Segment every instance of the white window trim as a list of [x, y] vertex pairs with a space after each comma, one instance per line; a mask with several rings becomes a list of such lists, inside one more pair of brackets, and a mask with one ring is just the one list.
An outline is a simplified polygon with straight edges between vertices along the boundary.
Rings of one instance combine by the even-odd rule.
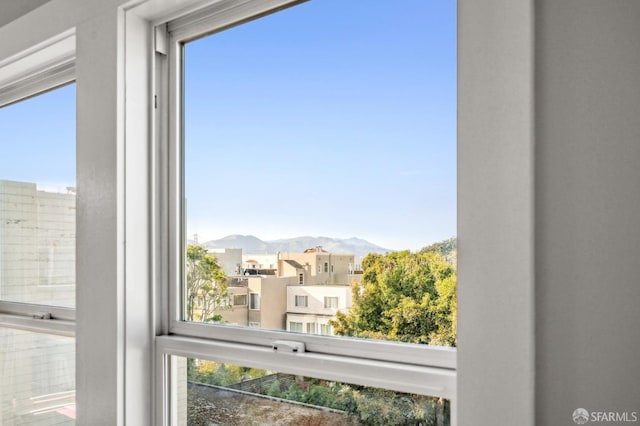
[[[304, 295], [295, 295], [295, 298], [294, 303], [295, 307], [308, 307], [308, 296]], [[302, 304], [298, 304], [299, 300], [303, 302]]]
[[[340, 304], [340, 298], [337, 296], [325, 296], [324, 299], [324, 308], [327, 309], [338, 309]], [[327, 303], [334, 299], [336, 301], [335, 306], [329, 306], [333, 303]]]
[[43, 43], [28, 51], [0, 61], [0, 107], [34, 96], [74, 81], [75, 77], [75, 31], [68, 31]]

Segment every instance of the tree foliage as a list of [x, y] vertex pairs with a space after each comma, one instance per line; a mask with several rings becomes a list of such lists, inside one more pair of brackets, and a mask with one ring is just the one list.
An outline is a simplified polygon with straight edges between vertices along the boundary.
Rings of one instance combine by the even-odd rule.
[[386, 254], [368, 254], [363, 261], [363, 276], [361, 282], [352, 285], [353, 303], [350, 312], [339, 312], [331, 322], [336, 334], [417, 343], [456, 346], [456, 326], [457, 308], [455, 267], [440, 254], [432, 251], [416, 253], [403, 251]]
[[187, 249], [186, 270], [186, 307], [187, 311], [186, 320], [191, 321], [198, 321], [207, 322], [221, 320], [221, 315], [213, 312], [227, 306], [229, 296], [226, 275], [214, 256], [209, 255], [206, 248], [196, 245], [188, 245]]
[[433, 252], [441, 255], [447, 257], [451, 255], [457, 251], [457, 237], [452, 237], [452, 238], [431, 244], [431, 245], [423, 247], [420, 251], [422, 253]]

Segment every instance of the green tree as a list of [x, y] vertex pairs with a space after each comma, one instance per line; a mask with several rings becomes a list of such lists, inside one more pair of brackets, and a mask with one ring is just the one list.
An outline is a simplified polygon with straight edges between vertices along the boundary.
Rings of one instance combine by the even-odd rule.
[[187, 300], [186, 307], [186, 320], [208, 322], [222, 319], [220, 315], [213, 312], [227, 306], [229, 296], [226, 275], [214, 256], [209, 255], [204, 247], [190, 244], [187, 248], [186, 271], [186, 296]]
[[443, 256], [448, 256], [457, 250], [457, 240], [455, 236], [446, 240], [434, 243], [421, 249], [420, 251], [421, 253], [432, 252], [439, 254]]
[[384, 255], [376, 254], [368, 254], [363, 261], [363, 275], [360, 283], [352, 285], [353, 304], [349, 312], [339, 312], [331, 322], [336, 334], [417, 343], [455, 346], [457, 304], [456, 299], [456, 268], [440, 254], [432, 251], [416, 253], [402, 251]]

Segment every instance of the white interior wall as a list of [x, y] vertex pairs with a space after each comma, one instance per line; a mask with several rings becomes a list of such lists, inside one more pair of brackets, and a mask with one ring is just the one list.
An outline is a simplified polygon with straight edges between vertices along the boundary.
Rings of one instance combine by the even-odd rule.
[[536, 338], [536, 412], [538, 425], [571, 425], [571, 413], [578, 407], [593, 411], [637, 412], [640, 419], [640, 125], [640, 2], [633, 0], [543, 0], [536, 2]]

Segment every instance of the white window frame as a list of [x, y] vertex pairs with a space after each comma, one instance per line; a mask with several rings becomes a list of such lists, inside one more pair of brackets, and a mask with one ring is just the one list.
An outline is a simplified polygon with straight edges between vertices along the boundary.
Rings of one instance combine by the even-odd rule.
[[[451, 400], [453, 425], [455, 422], [456, 371], [456, 349], [452, 348], [350, 338], [340, 338], [306, 334], [292, 335], [286, 331], [258, 330], [251, 328], [189, 323], [180, 320], [183, 305], [180, 285], [182, 274], [182, 256], [186, 234], [183, 221], [182, 144], [183, 137], [182, 120], [182, 44], [199, 37], [215, 33], [301, 2], [297, 0], [221, 0], [209, 6], [171, 21], [166, 25], [168, 58], [166, 75], [158, 77], [157, 81], [168, 81], [168, 89], [158, 88], [157, 92], [168, 99], [168, 177], [168, 193], [157, 196], [167, 200], [169, 234], [167, 250], [169, 257], [168, 331], [171, 336], [164, 337], [157, 364], [165, 383], [169, 383], [172, 376], [170, 355], [199, 356], [196, 350], [190, 352], [177, 343], [197, 340], [198, 344], [191, 347], [209, 347], [206, 358], [222, 361], [220, 355], [221, 345], [243, 345], [247, 352], [258, 354], [272, 346], [274, 341], [292, 339], [305, 344], [306, 369], [308, 373], [314, 372], [313, 360], [330, 359], [348, 366], [357, 359], [365, 365], [386, 366], [380, 371], [411, 370], [411, 380], [399, 382], [392, 372], [388, 376], [363, 368], [357, 378], [353, 378], [352, 383], [367, 385], [446, 398]], [[163, 410], [156, 415], [170, 420], [172, 403], [167, 399], [170, 393], [162, 387], [157, 393], [165, 398], [156, 403]], [[286, 361], [270, 363], [270, 369], [293, 373], [292, 364]], [[265, 361], [251, 358], [243, 361], [234, 358], [233, 363], [260, 367]], [[165, 26], [161, 25], [156, 32], [163, 34]], [[376, 377], [375, 383], [371, 383], [370, 377]], [[323, 266], [317, 264], [319, 273]], [[317, 377], [329, 377], [325, 374]]]
[[[338, 309], [340, 304], [340, 298], [337, 296], [325, 296], [324, 299], [324, 308], [333, 309]], [[330, 306], [333, 304], [328, 302], [335, 300], [335, 306]]]
[[294, 306], [297, 307], [308, 307], [308, 296], [306, 295], [295, 295], [294, 298], [295, 296]]
[[314, 322], [310, 322], [306, 323], [306, 333], [311, 334], [316, 334], [316, 330], [317, 324]]
[[[326, 323], [322, 323], [321, 325], [320, 323], [320, 334], [324, 336], [331, 336], [332, 334], [332, 328], [330, 324]], [[324, 328], [324, 333], [322, 332], [323, 330]]]
[[[299, 321], [289, 321], [289, 325], [288, 330], [291, 332], [303, 333], [304, 331], [304, 323]], [[294, 330], [292, 329], [294, 324], [297, 326], [299, 326], [299, 330]]]

